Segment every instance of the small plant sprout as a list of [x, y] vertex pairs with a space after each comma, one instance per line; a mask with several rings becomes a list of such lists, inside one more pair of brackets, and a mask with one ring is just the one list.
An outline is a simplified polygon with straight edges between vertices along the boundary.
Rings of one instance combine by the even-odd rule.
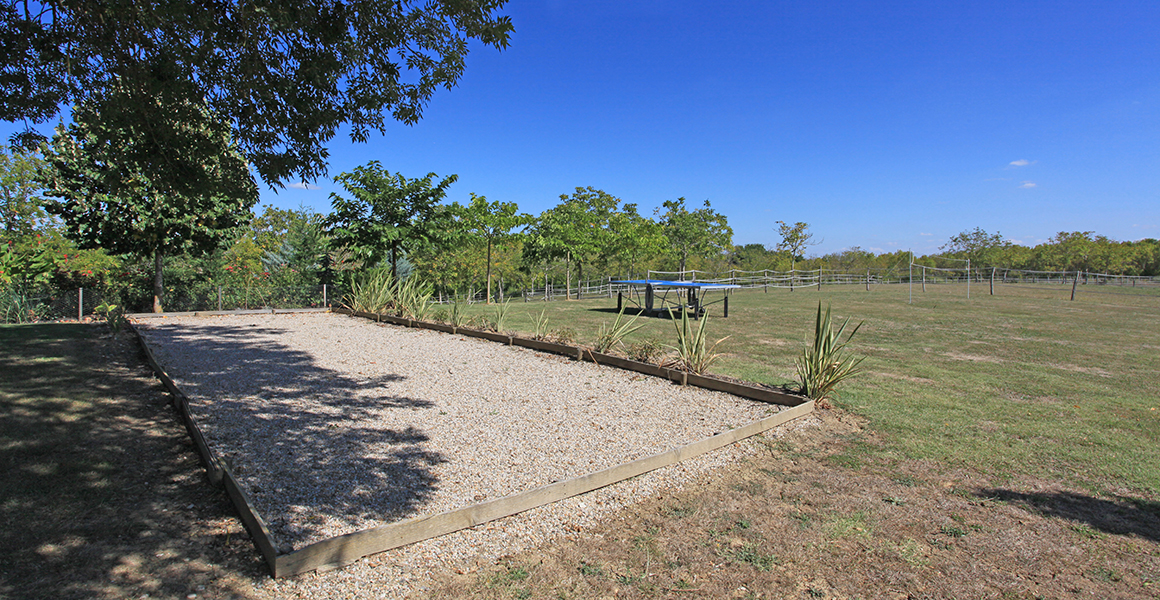
[[541, 311], [539, 316], [534, 321], [534, 339], [539, 340], [543, 340], [547, 338], [549, 332], [546, 308]]
[[492, 322], [492, 326], [495, 332], [501, 333], [506, 329], [507, 321], [509, 316], [510, 300], [508, 301], [497, 305], [494, 310]]
[[858, 324], [844, 341], [840, 340], [850, 320], [848, 317], [836, 331], [832, 326], [830, 305], [826, 306], [824, 313], [820, 301], [817, 310], [813, 343], [805, 348], [795, 363], [800, 385], [800, 393], [818, 402], [820, 406], [828, 406], [828, 401], [839, 384], [862, 372], [859, 366], [864, 358], [847, 354], [844, 349], [863, 324]]
[[687, 312], [682, 310], [679, 322], [670, 308], [669, 313], [676, 328], [677, 344], [670, 347], [677, 352], [677, 358], [668, 365], [694, 374], [703, 374], [722, 355], [713, 352], [719, 344], [730, 336], [718, 340], [711, 346], [707, 345], [707, 332], [708, 315], [703, 316], [698, 326], [694, 328], [690, 322]]
[[452, 302], [448, 318], [449, 318], [449, 323], [454, 327], [459, 328], [464, 326], [468, 320], [463, 308], [463, 304], [457, 296]]
[[120, 332], [121, 330], [128, 322], [123, 312], [118, 305], [109, 303], [105, 301], [93, 309], [95, 313], [104, 319], [111, 332], [115, 334]]
[[627, 321], [623, 321], [624, 312], [623, 308], [617, 315], [615, 320], [610, 327], [601, 324], [595, 344], [594, 349], [600, 353], [606, 353], [614, 347], [622, 343], [622, 339], [643, 327], [643, 324], [639, 325], [634, 324], [639, 317], [639, 314]]

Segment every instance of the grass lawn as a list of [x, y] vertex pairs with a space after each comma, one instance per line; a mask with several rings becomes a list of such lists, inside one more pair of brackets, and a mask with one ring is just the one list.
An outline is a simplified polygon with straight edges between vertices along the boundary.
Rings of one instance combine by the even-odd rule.
[[[917, 286], [910, 304], [907, 286], [837, 286], [796, 290], [743, 290], [732, 295], [728, 319], [710, 315], [710, 340], [729, 336], [717, 349], [725, 355], [711, 370], [723, 375], [774, 385], [792, 383], [795, 357], [812, 329], [818, 301], [832, 304], [835, 317], [864, 323], [850, 349], [867, 357], [865, 375], [852, 381], [837, 398], [837, 405], [865, 418], [886, 442], [880, 453], [976, 469], [999, 483], [1022, 476], [1056, 480], [1092, 491], [1117, 493], [1157, 501], [1160, 479], [1160, 296], [1150, 294], [1080, 293], [1072, 303], [1065, 288], [998, 286], [996, 296], [987, 295], [986, 285], [975, 285], [968, 301], [965, 285], [930, 285], [924, 295]], [[600, 324], [612, 322], [615, 299], [510, 304], [509, 328], [527, 333], [534, 330], [533, 319], [546, 309], [550, 328], [571, 328], [581, 343], [592, 343]], [[668, 319], [640, 318], [646, 325], [627, 342], [650, 338], [674, 344], [674, 326]], [[475, 305], [470, 314], [487, 314], [495, 308]]]
[[[590, 530], [564, 533], [560, 541], [461, 573], [440, 573], [426, 597], [453, 598], [1042, 598], [1079, 597], [1156, 598], [1160, 583], [1160, 295], [1081, 292], [1073, 303], [1064, 289], [1000, 286], [995, 297], [978, 285], [967, 300], [964, 286], [939, 285], [908, 303], [906, 286], [736, 292], [728, 319], [710, 316], [710, 339], [727, 337], [713, 372], [772, 385], [788, 384], [819, 301], [832, 303], [835, 316], [865, 322], [850, 349], [867, 357], [866, 372], [842, 390], [835, 410], [820, 410], [799, 427], [749, 440], [751, 458], [676, 492], [659, 495]], [[221, 493], [208, 484], [178, 420], [130, 342], [91, 325], [0, 326], [0, 560], [0, 598], [57, 598], [282, 598]], [[569, 328], [580, 343], [592, 342], [600, 325], [612, 322], [615, 299], [511, 304], [508, 328], [527, 333], [543, 309], [552, 329]], [[670, 320], [641, 318], [645, 327], [628, 340], [674, 342]], [[322, 587], [345, 576], [341, 572], [310, 575]], [[484, 316], [495, 308], [476, 305], [468, 312]]]
[[[213, 589], [229, 597], [249, 585], [232, 573], [258, 573], [258, 567], [247, 535], [230, 515], [232, 508], [222, 493], [208, 485], [185, 432], [152, 374], [139, 358], [136, 346], [129, 337], [112, 338], [103, 326], [91, 324], [0, 325], [0, 598], [100, 598], [183, 597]], [[232, 562], [229, 571], [219, 567], [223, 559]]]

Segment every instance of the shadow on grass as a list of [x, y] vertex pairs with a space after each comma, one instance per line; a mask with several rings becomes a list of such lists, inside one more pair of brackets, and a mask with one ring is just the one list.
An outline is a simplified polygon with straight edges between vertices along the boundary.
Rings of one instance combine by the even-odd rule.
[[1028, 493], [1002, 489], [985, 489], [975, 492], [979, 497], [994, 498], [1017, 505], [1037, 514], [1056, 517], [1082, 524], [1104, 533], [1119, 535], [1133, 535], [1160, 543], [1160, 503], [1121, 496], [1114, 500], [1098, 498], [1068, 491], [1039, 493]]
[[[446, 460], [440, 453], [427, 449], [428, 435], [413, 426], [394, 430], [377, 423], [380, 411], [409, 411], [434, 407], [432, 401], [391, 393], [392, 384], [405, 378], [396, 374], [364, 376], [355, 370], [349, 374], [319, 366], [310, 355], [276, 341], [284, 331], [275, 327], [155, 324], [143, 331], [159, 360], [191, 398], [191, 410], [216, 448], [228, 460], [280, 544], [289, 542], [300, 548], [304, 538], [322, 533], [321, 524], [329, 519], [331, 527], [340, 523], [349, 530], [364, 528], [369, 520], [393, 521], [415, 514], [430, 498], [439, 485], [431, 468]], [[189, 364], [165, 358], [179, 348]], [[368, 359], [352, 347], [349, 354], [355, 362]], [[330, 343], [342, 344], [340, 336]], [[193, 376], [181, 378], [182, 371]]]
[[40, 324], [0, 327], [0, 492], [0, 598], [116, 598], [150, 596], [183, 597], [207, 586], [227, 596], [243, 597], [247, 592], [237, 577], [227, 581], [217, 564], [239, 549], [247, 551], [232, 562], [245, 577], [259, 572], [259, 565], [245, 535], [203, 525], [227, 519], [232, 510], [224, 495], [207, 483], [185, 433], [161, 389], [138, 359], [136, 346], [126, 339], [110, 339], [101, 325]]

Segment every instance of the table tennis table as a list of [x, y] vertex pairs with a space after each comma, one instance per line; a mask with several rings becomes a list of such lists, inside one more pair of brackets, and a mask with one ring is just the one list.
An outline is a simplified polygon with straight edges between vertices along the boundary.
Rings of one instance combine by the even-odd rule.
[[[645, 279], [638, 280], [614, 280], [609, 283], [630, 285], [629, 301], [637, 305], [645, 314], [658, 315], [681, 311], [692, 310], [693, 317], [699, 319], [705, 312], [707, 306], [718, 303], [723, 303], [723, 317], [728, 317], [728, 290], [741, 288], [737, 285], [689, 281], [680, 281]], [[706, 301], [708, 293], [712, 291], [725, 291], [722, 299], [711, 302]], [[643, 288], [643, 301], [632, 300], [632, 291], [638, 292]], [[623, 310], [624, 295], [618, 291], [617, 311]], [[675, 296], [670, 299], [670, 292]]]

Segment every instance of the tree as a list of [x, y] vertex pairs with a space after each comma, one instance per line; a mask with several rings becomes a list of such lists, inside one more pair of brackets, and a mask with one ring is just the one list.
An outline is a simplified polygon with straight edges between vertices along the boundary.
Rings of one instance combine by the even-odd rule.
[[48, 217], [43, 208], [43, 200], [40, 196], [43, 187], [37, 177], [44, 164], [44, 160], [35, 154], [16, 151], [10, 154], [6, 151], [0, 149], [0, 222], [2, 222], [4, 235], [9, 239], [28, 236], [41, 227]]
[[514, 237], [512, 230], [529, 225], [534, 220], [530, 214], [518, 213], [518, 204], [509, 202], [489, 201], [483, 196], [477, 196], [472, 192], [470, 203], [466, 206], [461, 206], [457, 202], [452, 204], [452, 209], [458, 218], [461, 226], [467, 233], [481, 236], [486, 240], [487, 254], [486, 268], [487, 302], [491, 303], [492, 263], [493, 244], [501, 243]]
[[112, 90], [104, 97], [76, 108], [71, 126], [59, 128], [46, 157], [49, 166], [45, 178], [48, 212], [63, 218], [66, 235], [85, 248], [102, 248], [115, 253], [154, 258], [153, 311], [162, 312], [164, 291], [162, 265], [164, 256], [185, 252], [199, 255], [210, 251], [248, 220], [259, 195], [248, 165], [230, 138], [228, 126], [202, 104], [158, 96], [146, 101], [125, 90]]
[[506, 0], [403, 0], [388, 2], [357, 2], [352, 0], [270, 1], [223, 0], [209, 4], [195, 0], [159, 2], [70, 2], [56, 0], [34, 3], [9, 1], [0, 6], [0, 120], [48, 123], [64, 105], [89, 104], [118, 88], [135, 91], [124, 110], [134, 111], [159, 95], [207, 107], [232, 128], [233, 138], [264, 180], [274, 186], [291, 176], [308, 181], [326, 173], [326, 145], [342, 124], [349, 126], [352, 141], [366, 141], [371, 130], [384, 131], [387, 114], [406, 124], [416, 124], [436, 88], [452, 89], [463, 74], [471, 40], [503, 50], [513, 30], [510, 17], [498, 15]]
[[350, 249], [369, 266], [377, 264], [389, 255], [393, 275], [398, 276], [399, 251], [407, 252], [444, 239], [450, 232], [450, 214], [438, 208], [448, 187], [457, 180], [457, 175], [452, 175], [433, 185], [437, 174], [431, 172], [421, 179], [409, 179], [401, 174], [393, 175], [382, 167], [378, 161], [372, 161], [365, 166], [357, 167], [351, 172], [341, 174], [335, 178], [353, 197], [348, 199], [332, 192], [331, 199], [334, 210], [324, 221], [335, 244]]
[[977, 226], [973, 231], [964, 231], [954, 236], [944, 245], [940, 247], [941, 251], [957, 255], [968, 260], [975, 265], [981, 265], [987, 262], [993, 262], [992, 258], [995, 250], [1003, 248], [1009, 244], [1000, 233], [990, 234]]
[[672, 252], [679, 257], [679, 270], [684, 274], [689, 256], [706, 256], [715, 252], [719, 253], [732, 249], [732, 230], [728, 225], [726, 217], [712, 210], [710, 203], [707, 199], [702, 208], [692, 211], [686, 209], [684, 196], [674, 201], [663, 202], [664, 213], [658, 208], [656, 212]]
[[777, 246], [777, 252], [787, 252], [791, 259], [791, 271], [796, 270], [796, 260], [804, 258], [803, 252], [806, 247], [816, 243], [810, 243], [814, 235], [808, 231], [809, 227], [808, 223], [802, 222], [797, 222], [792, 226], [783, 221], [776, 221], [779, 225], [779, 233], [781, 240]]
[[577, 265], [578, 280], [583, 280], [583, 267], [605, 254], [610, 238], [609, 220], [618, 207], [621, 200], [601, 190], [577, 187], [572, 197], [562, 194], [558, 205], [541, 214], [529, 231], [529, 239], [525, 247], [525, 257], [531, 260], [550, 260], [554, 258], [564, 258], [567, 266], [567, 288], [571, 289], [571, 264]]
[[605, 251], [607, 259], [618, 258], [624, 267], [627, 262], [627, 272], [630, 276], [635, 271], [638, 261], [645, 257], [654, 256], [663, 252], [668, 244], [663, 228], [656, 222], [639, 214], [636, 203], [626, 203], [621, 210], [610, 215], [609, 228], [612, 237]]

